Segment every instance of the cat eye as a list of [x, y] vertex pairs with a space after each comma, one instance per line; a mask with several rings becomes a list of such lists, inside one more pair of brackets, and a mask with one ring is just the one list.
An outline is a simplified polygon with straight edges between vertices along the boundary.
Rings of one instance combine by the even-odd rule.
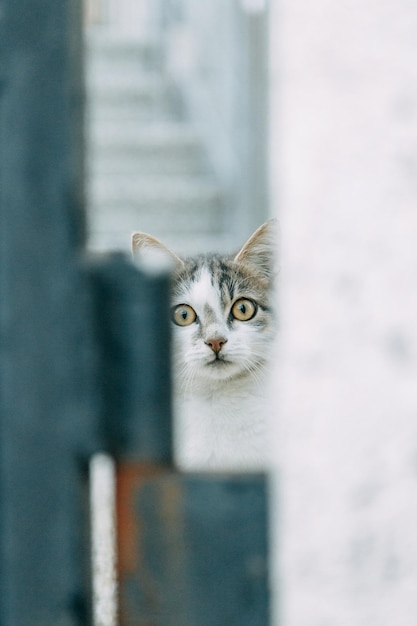
[[191, 324], [196, 320], [197, 316], [193, 308], [186, 304], [181, 304], [177, 306], [172, 310], [172, 319], [174, 323], [180, 326], [187, 326]]
[[243, 321], [248, 321], [254, 317], [257, 311], [257, 306], [256, 302], [248, 299], [243, 298], [236, 301], [233, 306], [231, 310], [231, 314], [236, 320]]

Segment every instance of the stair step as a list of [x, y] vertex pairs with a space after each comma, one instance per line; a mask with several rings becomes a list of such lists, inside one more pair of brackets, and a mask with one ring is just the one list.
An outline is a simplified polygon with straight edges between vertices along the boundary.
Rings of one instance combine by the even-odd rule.
[[128, 211], [122, 206], [111, 211], [105, 211], [90, 217], [88, 224], [88, 231], [97, 235], [105, 233], [113, 235], [120, 233], [127, 235], [136, 231], [146, 232], [165, 240], [178, 236], [194, 238], [198, 235], [210, 236], [221, 233], [221, 214], [214, 215], [212, 210], [191, 210], [174, 213], [173, 211], [161, 209], [158, 213], [144, 210]]
[[88, 91], [88, 102], [94, 107], [106, 105], [117, 105], [121, 102], [125, 101], [132, 105], [154, 103], [160, 101], [164, 101], [171, 96], [168, 83], [160, 79], [156, 76], [138, 76], [136, 80], [132, 81], [129, 75], [123, 75], [114, 76], [108, 74], [95, 84], [90, 84]]
[[132, 174], [137, 173], [175, 175], [183, 174], [202, 173], [204, 165], [201, 143], [190, 125], [173, 123], [155, 124], [146, 127], [140, 126], [136, 120], [122, 121], [94, 124], [90, 125], [90, 129], [88, 141], [88, 164], [92, 175], [118, 173]]
[[92, 146], [104, 151], [123, 144], [129, 145], [139, 144], [145, 147], [152, 147], [156, 146], [161, 147], [165, 146], [169, 148], [179, 146], [194, 147], [201, 144], [198, 136], [190, 124], [175, 122], [166, 122], [145, 126], [141, 125], [140, 120], [114, 120], [104, 123], [92, 120], [89, 130], [89, 140]]
[[[225, 200], [218, 186], [199, 179], [147, 177], [142, 179], [123, 176], [114, 176], [107, 179], [91, 180], [89, 192], [89, 212], [91, 229], [99, 231], [109, 230], [130, 232], [132, 230], [154, 231], [158, 229], [164, 232], [181, 233], [199, 232], [207, 233], [220, 231]], [[106, 224], [112, 224], [108, 229]]]
[[[234, 243], [231, 237], [222, 233], [207, 234], [193, 233], [190, 235], [168, 233], [157, 229], [152, 229], [151, 234], [159, 239], [166, 245], [182, 258], [188, 256], [206, 252], [231, 253], [234, 251]], [[130, 253], [131, 249], [131, 234], [138, 228], [127, 231], [95, 231], [91, 233], [87, 243], [88, 249], [93, 251], [102, 252], [112, 250], [120, 250]]]
[[222, 195], [219, 186], [206, 180], [197, 177], [179, 178], [157, 176], [135, 177], [122, 175], [95, 178], [90, 180], [90, 192], [94, 205], [105, 206], [119, 203], [125, 206], [134, 206], [150, 205], [160, 203], [165, 206], [181, 204], [182, 203], [186, 206], [194, 204], [220, 203]]
[[108, 207], [98, 212], [90, 212], [89, 231], [96, 232], [122, 232], [129, 233], [137, 230], [152, 234], [159, 232], [164, 234], [189, 235], [198, 233], [206, 235], [220, 233], [223, 220], [220, 208], [202, 204], [198, 206], [180, 207], [167, 206], [161, 205], [157, 210], [153, 207], [147, 206], [127, 207], [122, 204], [112, 207]]
[[100, 69], [100, 71], [87, 70], [87, 81], [89, 93], [93, 94], [96, 98], [101, 97], [104, 93], [118, 91], [129, 94], [133, 90], [139, 91], [145, 93], [151, 93], [156, 96], [164, 95], [171, 83], [158, 72], [143, 71], [140, 67], [132, 69], [122, 67], [114, 69], [110, 68]]
[[144, 67], [150, 65], [159, 59], [159, 54], [157, 50], [148, 43], [142, 43], [136, 38], [129, 37], [122, 33], [103, 27], [89, 28], [85, 36], [85, 47], [87, 63], [91, 66], [103, 67], [107, 67], [119, 65], [128, 66], [134, 65]]

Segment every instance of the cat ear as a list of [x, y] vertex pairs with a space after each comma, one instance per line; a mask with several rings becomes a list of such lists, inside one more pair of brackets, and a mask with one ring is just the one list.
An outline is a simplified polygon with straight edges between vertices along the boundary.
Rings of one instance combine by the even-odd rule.
[[233, 260], [240, 263], [249, 264], [256, 267], [258, 271], [265, 275], [268, 279], [272, 277], [275, 271], [275, 261], [277, 241], [277, 235], [278, 227], [277, 220], [273, 219], [267, 222], [258, 228], [245, 244]]
[[172, 265], [172, 262], [177, 269], [183, 267], [184, 263], [177, 255], [157, 239], [145, 233], [137, 232], [132, 234], [132, 247], [133, 257], [136, 259], [143, 257], [147, 255], [151, 256], [153, 254], [165, 257]]

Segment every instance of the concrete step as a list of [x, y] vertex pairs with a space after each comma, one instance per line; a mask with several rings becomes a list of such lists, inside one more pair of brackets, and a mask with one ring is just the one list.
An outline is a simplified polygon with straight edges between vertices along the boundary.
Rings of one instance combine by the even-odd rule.
[[122, 175], [105, 178], [92, 179], [88, 188], [90, 223], [91, 228], [101, 231], [106, 230], [106, 224], [110, 224], [110, 230], [120, 230], [118, 224], [123, 224], [122, 230], [153, 230], [157, 229], [169, 232], [182, 233], [199, 232], [206, 233], [220, 231], [225, 200], [218, 186], [199, 178], [146, 177], [140, 178]]
[[[207, 235], [199, 233], [194, 233], [190, 236], [179, 234], [175, 234], [157, 230], [153, 230], [149, 233], [158, 238], [166, 245], [181, 257], [184, 257], [206, 252], [231, 253], [236, 252], [232, 237], [223, 233], [215, 233]], [[129, 254], [131, 251], [131, 234], [140, 229], [136, 228], [129, 231], [124, 230], [108, 231], [105, 230], [101, 231], [95, 230], [90, 235], [88, 242], [88, 249], [92, 251], [103, 252], [114, 250], [120, 250]]]
[[88, 68], [97, 69], [115, 69], [119, 66], [130, 67], [154, 68], [156, 64], [160, 62], [160, 53], [156, 48], [148, 43], [140, 42], [137, 38], [129, 37], [115, 30], [104, 27], [98, 27], [94, 28], [89, 28], [85, 34], [85, 49]]
[[145, 72], [139, 67], [133, 71], [122, 67], [113, 72], [106, 69], [99, 72], [91, 72], [87, 74], [88, 88], [88, 92], [96, 99], [100, 98], [109, 93], [112, 95], [117, 91], [128, 95], [133, 92], [144, 93], [150, 93], [156, 97], [164, 96], [170, 83], [158, 73], [154, 72]]
[[147, 174], [180, 175], [201, 174], [204, 170], [205, 164], [201, 144], [198, 137], [190, 125], [182, 123], [169, 122], [149, 125], [145, 127], [134, 120], [107, 121], [90, 124], [88, 140], [88, 168], [91, 176], [114, 174]]
[[201, 180], [190, 179], [186, 181], [182, 178], [175, 181], [157, 176], [153, 181], [148, 179], [132, 181], [124, 175], [115, 184], [114, 177], [105, 184], [101, 181], [90, 190], [89, 217], [90, 247], [97, 249], [114, 248], [130, 248], [130, 233], [138, 230], [149, 233], [174, 246], [176, 250], [190, 252], [202, 251], [201, 245], [202, 239], [207, 243], [206, 249], [213, 249], [212, 238], [222, 237], [225, 201], [218, 187]]
[[214, 210], [212, 206], [202, 204], [196, 208], [189, 206], [176, 213], [172, 210], [172, 206], [160, 206], [158, 210], [154, 207], [126, 207], [122, 204], [112, 207], [108, 207], [98, 212], [90, 213], [89, 232], [122, 232], [129, 233], [136, 230], [151, 233], [159, 233], [164, 236], [171, 235], [192, 237], [198, 234], [206, 236], [221, 233], [222, 216], [220, 210]]
[[87, 120], [104, 119], [117, 120], [121, 119], [140, 120], [147, 122], [151, 120], [168, 119], [171, 115], [173, 96], [171, 89], [167, 82], [155, 75], [139, 75], [133, 82], [130, 76], [122, 75], [115, 77], [108, 75], [95, 84], [90, 83], [87, 92]]

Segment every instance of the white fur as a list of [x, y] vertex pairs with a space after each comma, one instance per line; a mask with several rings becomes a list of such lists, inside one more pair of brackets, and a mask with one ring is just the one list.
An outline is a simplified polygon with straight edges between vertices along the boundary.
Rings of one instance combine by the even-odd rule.
[[206, 303], [207, 304], [214, 309], [219, 318], [221, 315], [221, 310], [219, 304], [220, 295], [217, 289], [212, 284], [210, 272], [207, 268], [203, 266], [198, 281], [192, 284], [188, 290], [183, 295], [190, 300], [195, 308], [201, 313]]
[[201, 394], [177, 395], [176, 402], [175, 456], [177, 465], [184, 470], [203, 470], [207, 469], [226, 470], [264, 470], [267, 466], [267, 454], [266, 427], [267, 415], [266, 386], [253, 389], [250, 384], [230, 384], [212, 393]]

